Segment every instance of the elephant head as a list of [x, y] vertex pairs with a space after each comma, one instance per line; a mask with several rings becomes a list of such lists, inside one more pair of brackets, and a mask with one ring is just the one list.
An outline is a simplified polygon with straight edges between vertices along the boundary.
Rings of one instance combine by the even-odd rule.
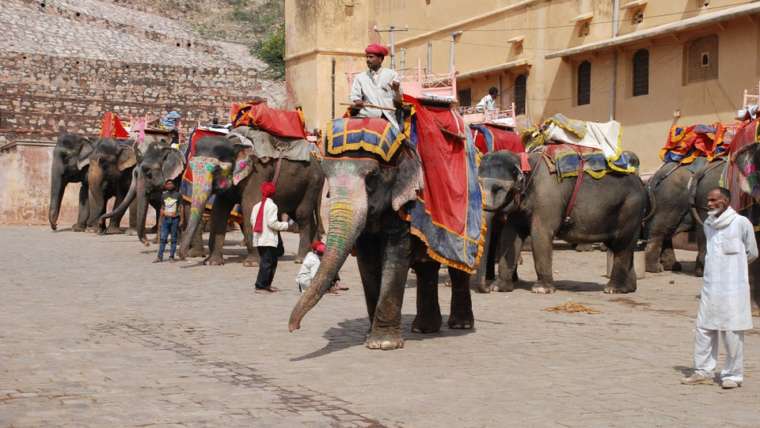
[[80, 159], [80, 166], [89, 165], [88, 182], [90, 194], [90, 214], [88, 227], [94, 228], [97, 221], [105, 206], [105, 200], [103, 191], [105, 183], [117, 183], [125, 172], [132, 173], [131, 169], [137, 164], [137, 156], [131, 140], [123, 141], [112, 139], [101, 139], [96, 144], [91, 154], [85, 159]]
[[223, 137], [203, 137], [196, 145], [196, 153], [189, 162], [188, 167], [192, 172], [193, 181], [190, 213], [186, 230], [184, 231], [179, 254], [182, 259], [186, 256], [189, 249], [192, 237], [200, 223], [206, 204], [212, 193], [224, 191], [231, 189], [252, 171], [252, 161], [243, 146], [235, 144]]
[[321, 161], [329, 186], [329, 225], [326, 240], [326, 250], [317, 273], [310, 286], [302, 296], [292, 311], [289, 323], [289, 331], [300, 328], [301, 319], [315, 306], [328, 289], [353, 247], [357, 239], [367, 227], [375, 227], [380, 224], [380, 217], [391, 211], [398, 211], [408, 202], [416, 200], [417, 194], [422, 188], [422, 170], [420, 160], [412, 149], [406, 148], [396, 155], [395, 164], [390, 164], [374, 158], [366, 157], [354, 157], [326, 158]]
[[147, 213], [149, 194], [156, 192], [160, 192], [167, 181], [177, 181], [185, 168], [185, 157], [176, 149], [163, 140], [144, 145], [135, 152], [139, 163], [133, 171], [133, 176], [128, 193], [123, 201], [113, 211], [103, 215], [101, 221], [124, 213], [136, 197], [137, 199], [137, 230], [138, 238], [143, 242], [147, 243], [145, 236], [145, 221]]
[[508, 214], [519, 208], [519, 198], [525, 187], [526, 178], [520, 167], [521, 163], [518, 156], [510, 152], [501, 151], [487, 154], [482, 158], [478, 173], [479, 179], [482, 185], [485, 202], [484, 210], [493, 213], [498, 212], [504, 214]]
[[87, 165], [80, 161], [88, 159], [93, 150], [93, 144], [89, 139], [81, 135], [66, 133], [62, 133], [59, 137], [53, 152], [51, 171], [51, 187], [49, 211], [49, 222], [52, 229], [56, 231], [61, 204], [67, 182], [81, 182], [86, 180]]
[[750, 195], [756, 200], [760, 200], [760, 170], [757, 169], [760, 164], [760, 144], [755, 143], [747, 145], [738, 151], [733, 157], [733, 161], [739, 169], [739, 180], [742, 191]]

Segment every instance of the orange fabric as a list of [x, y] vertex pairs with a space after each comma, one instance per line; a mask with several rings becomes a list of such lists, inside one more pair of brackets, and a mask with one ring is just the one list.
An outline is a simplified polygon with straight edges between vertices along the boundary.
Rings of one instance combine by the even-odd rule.
[[100, 137], [105, 138], [128, 139], [130, 135], [129, 133], [124, 127], [118, 116], [112, 112], [106, 112], [103, 117], [101, 125]]
[[275, 136], [287, 138], [306, 138], [307, 134], [305, 128], [305, 123], [302, 112], [297, 110], [289, 111], [270, 108], [265, 102], [256, 102], [252, 101], [244, 103], [233, 103], [230, 112], [230, 120], [234, 127], [245, 126], [255, 127]]

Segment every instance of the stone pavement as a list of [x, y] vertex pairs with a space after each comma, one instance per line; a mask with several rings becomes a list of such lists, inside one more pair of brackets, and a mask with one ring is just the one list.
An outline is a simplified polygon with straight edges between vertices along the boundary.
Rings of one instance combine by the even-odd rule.
[[[639, 281], [639, 292], [619, 297], [602, 294], [605, 255], [601, 253], [555, 252], [555, 271], [561, 290], [552, 296], [532, 295], [528, 290], [473, 296], [477, 329], [419, 336], [408, 331], [414, 312], [415, 288], [407, 288], [404, 310], [406, 348], [389, 352], [367, 350], [362, 344], [368, 324], [354, 259], [350, 260], [340, 275], [351, 290], [339, 296], [327, 295], [293, 335], [287, 332], [287, 318], [298, 296], [294, 280], [298, 267], [291, 262], [297, 235], [286, 234], [286, 259], [281, 262], [275, 283], [284, 291], [271, 296], [252, 293], [255, 268], [243, 268], [239, 235], [229, 234], [225, 267], [198, 266], [196, 262], [151, 264], [156, 247], [144, 248], [134, 238], [122, 235], [105, 237], [39, 228], [2, 227], [0, 239], [0, 426], [25, 427], [70, 426], [260, 426], [409, 426], [413, 427], [550, 426], [757, 426], [760, 419], [760, 334], [755, 329], [746, 336], [746, 384], [738, 390], [724, 391], [716, 386], [681, 386], [682, 372], [691, 365], [693, 317], [698, 304], [699, 280], [685, 274], [657, 274]], [[596, 315], [546, 312], [542, 309], [571, 300], [601, 311]], [[526, 253], [520, 275], [529, 280], [534, 277], [530, 255]], [[441, 285], [441, 307], [448, 308], [449, 292]]]

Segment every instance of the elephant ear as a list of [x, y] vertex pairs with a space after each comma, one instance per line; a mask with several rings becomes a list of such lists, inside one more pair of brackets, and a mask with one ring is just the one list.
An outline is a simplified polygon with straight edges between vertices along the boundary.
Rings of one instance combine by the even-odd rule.
[[89, 139], [83, 138], [77, 157], [78, 157], [77, 168], [80, 170], [89, 165], [90, 161], [90, 157], [94, 150], [94, 145]]
[[117, 167], [119, 171], [123, 171], [131, 167], [135, 166], [137, 162], [137, 158], [135, 150], [132, 146], [122, 146], [120, 150], [119, 155], [117, 161]]
[[185, 170], [185, 159], [179, 151], [175, 149], [168, 149], [162, 164], [162, 174], [166, 180], [174, 180]]
[[399, 156], [398, 173], [391, 189], [392, 206], [393, 210], [397, 211], [408, 202], [417, 199], [418, 192], [422, 190], [424, 186], [422, 164], [415, 150], [409, 149], [405, 149]]
[[253, 172], [253, 165], [255, 158], [252, 154], [252, 149], [244, 149], [239, 152], [235, 162], [232, 179], [233, 185], [237, 185]]

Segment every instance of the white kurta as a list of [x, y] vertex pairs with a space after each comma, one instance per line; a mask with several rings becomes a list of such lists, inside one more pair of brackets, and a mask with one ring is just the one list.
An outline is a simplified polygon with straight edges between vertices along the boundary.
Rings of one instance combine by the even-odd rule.
[[[395, 108], [394, 103], [394, 94], [391, 84], [394, 80], [399, 81], [398, 75], [394, 70], [380, 67], [377, 71], [368, 70], [355, 76], [352, 86], [350, 96], [350, 101], [361, 100], [367, 103], [387, 108]], [[384, 117], [398, 129], [399, 127], [393, 112], [366, 107], [361, 109], [357, 117]]]
[[297, 275], [296, 280], [297, 284], [301, 290], [308, 288], [312, 280], [318, 271], [321, 261], [319, 257], [314, 251], [310, 251], [305, 257]]
[[[253, 232], [253, 247], [277, 247], [279, 243], [279, 239], [278, 232], [287, 230], [289, 225], [288, 222], [282, 222], [277, 220], [278, 208], [271, 198], [266, 198], [263, 214], [263, 227], [261, 233]], [[261, 202], [258, 202], [253, 208], [250, 220], [252, 227], [255, 227], [257, 217]]]
[[740, 215], [729, 207], [717, 218], [710, 216], [705, 222], [704, 229], [707, 241], [703, 285], [696, 325], [700, 328], [710, 330], [735, 331], [753, 329], [751, 310], [750, 292], [748, 276], [748, 263], [757, 258], [758, 252], [752, 224], [747, 218]]

